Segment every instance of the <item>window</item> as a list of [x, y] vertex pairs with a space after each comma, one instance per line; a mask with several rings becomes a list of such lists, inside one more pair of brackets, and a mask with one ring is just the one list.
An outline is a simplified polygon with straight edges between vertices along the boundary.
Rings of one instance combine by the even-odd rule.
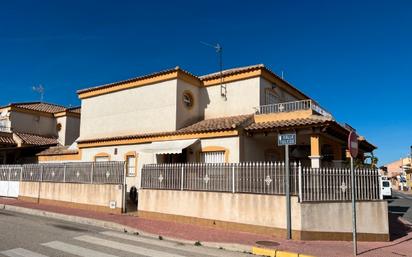
[[272, 104], [276, 104], [280, 102], [279, 99], [279, 98], [278, 94], [274, 91], [270, 89], [267, 89], [265, 92], [265, 104], [268, 105]]
[[200, 155], [200, 162], [203, 163], [225, 163], [225, 151], [211, 151], [209, 152], [201, 152]]
[[106, 162], [110, 161], [110, 156], [108, 154], [104, 153], [99, 153], [101, 154], [97, 154], [94, 158], [95, 162]]
[[127, 155], [126, 158], [126, 162], [127, 176], [134, 177], [132, 176], [136, 176], [136, 156], [134, 155]]
[[194, 99], [192, 93], [190, 91], [186, 91], [184, 92], [183, 93], [183, 103], [185, 106], [185, 107], [189, 108], [193, 107], [194, 103]]

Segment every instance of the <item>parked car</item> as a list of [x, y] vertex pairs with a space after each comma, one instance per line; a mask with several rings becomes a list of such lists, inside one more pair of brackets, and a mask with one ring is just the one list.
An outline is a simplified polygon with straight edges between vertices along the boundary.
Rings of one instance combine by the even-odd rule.
[[392, 186], [390, 181], [388, 180], [381, 180], [381, 197], [382, 199], [387, 198], [392, 198]]

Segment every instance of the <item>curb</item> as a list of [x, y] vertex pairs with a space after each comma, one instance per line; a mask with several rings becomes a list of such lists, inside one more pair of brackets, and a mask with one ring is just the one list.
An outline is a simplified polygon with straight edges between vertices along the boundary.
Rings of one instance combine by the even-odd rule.
[[[159, 235], [148, 233], [128, 226], [113, 222], [100, 220], [89, 218], [58, 213], [22, 207], [11, 205], [4, 204], [0, 204], [0, 209], [18, 213], [50, 218], [58, 220], [71, 222], [86, 225], [94, 226], [126, 233], [131, 234], [137, 234], [144, 237], [154, 239], [159, 239]], [[234, 243], [226, 243], [204, 242], [200, 242], [203, 247], [222, 249], [230, 251], [250, 253], [251, 247], [247, 245], [243, 245]], [[167, 237], [162, 236], [164, 241], [184, 244], [189, 245], [195, 245], [199, 241], [194, 241], [182, 239]]]
[[274, 257], [314, 257], [316, 256], [307, 255], [299, 253], [290, 252], [277, 250], [278, 249], [271, 249], [256, 247], [252, 247], [252, 254], [256, 255]]

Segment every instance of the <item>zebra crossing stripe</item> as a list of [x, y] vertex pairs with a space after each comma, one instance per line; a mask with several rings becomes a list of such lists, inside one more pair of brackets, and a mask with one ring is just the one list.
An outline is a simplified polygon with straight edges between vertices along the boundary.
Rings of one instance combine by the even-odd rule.
[[42, 244], [44, 246], [68, 253], [79, 256], [86, 257], [120, 257], [114, 255], [108, 254], [101, 252], [74, 245], [61, 242], [57, 241], [53, 241], [48, 243]]
[[[204, 249], [194, 246], [190, 245], [178, 244], [174, 242], [163, 240], [164, 241], [150, 239], [141, 236], [127, 235], [129, 234], [120, 233], [112, 231], [105, 231], [99, 233], [106, 236], [114, 237], [131, 241], [143, 243], [151, 245], [159, 246], [165, 248], [171, 249], [175, 249], [181, 251], [186, 251], [192, 253], [197, 253], [202, 255], [203, 256], [213, 256], [218, 257], [222, 256], [222, 253], [211, 254], [209, 250], [209, 252], [205, 253]], [[233, 254], [228, 252], [227, 255], [235, 255]]]
[[30, 251], [26, 249], [20, 248], [15, 248], [17, 249], [13, 249], [5, 251], [0, 252], [3, 255], [10, 257], [48, 257], [45, 255]]
[[119, 250], [133, 253], [138, 254], [143, 254], [144, 256], [153, 257], [184, 257], [181, 255], [169, 253], [164, 252], [137, 246], [122, 243], [103, 239], [95, 237], [84, 235], [86, 236], [82, 236], [74, 238], [74, 239], [88, 243], [98, 245], [115, 249]]

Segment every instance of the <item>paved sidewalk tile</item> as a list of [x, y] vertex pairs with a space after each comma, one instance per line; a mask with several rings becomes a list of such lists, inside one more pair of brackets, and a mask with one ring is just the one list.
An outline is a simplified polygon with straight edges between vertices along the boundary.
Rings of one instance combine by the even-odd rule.
[[[146, 219], [130, 215], [110, 214], [70, 208], [66, 208], [48, 205], [32, 203], [8, 198], [0, 198], [0, 204], [4, 204], [57, 213], [101, 220], [113, 222], [134, 228], [138, 230], [168, 238], [180, 239], [204, 242], [233, 243], [253, 246], [258, 241], [270, 241], [278, 244], [275, 248], [280, 251], [297, 252], [317, 256], [352, 256], [352, 242], [330, 241], [288, 241], [284, 239], [256, 234], [217, 229], [195, 225]], [[361, 242], [358, 244], [359, 256], [372, 256], [376, 257], [383, 256], [412, 256], [412, 230], [410, 225], [401, 223], [397, 216], [391, 216], [391, 229], [392, 233], [391, 237], [393, 241], [389, 242]]]

